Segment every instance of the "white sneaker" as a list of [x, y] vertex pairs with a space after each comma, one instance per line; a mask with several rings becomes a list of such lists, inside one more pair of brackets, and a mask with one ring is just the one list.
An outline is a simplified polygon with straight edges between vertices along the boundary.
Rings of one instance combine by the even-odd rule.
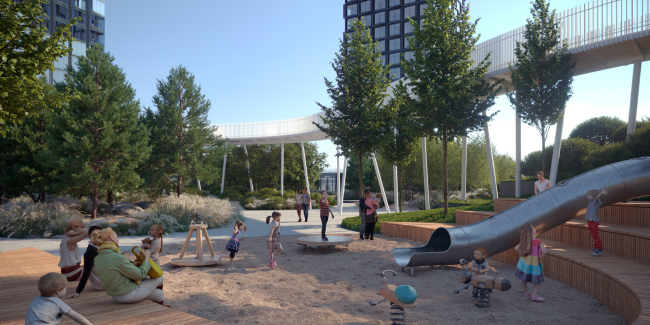
[[233, 266], [231, 266], [230, 265], [229, 270], [236, 270], [237, 268]]

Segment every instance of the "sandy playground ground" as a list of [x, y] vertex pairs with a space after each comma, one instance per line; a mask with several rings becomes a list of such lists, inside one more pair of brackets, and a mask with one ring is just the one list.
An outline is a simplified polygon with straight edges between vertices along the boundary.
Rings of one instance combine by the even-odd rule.
[[[373, 307], [367, 301], [380, 299], [378, 292], [383, 280], [377, 274], [385, 269], [399, 270], [392, 257], [391, 250], [396, 247], [421, 246], [409, 240], [376, 235], [374, 241], [356, 239], [348, 249], [318, 250], [297, 245], [295, 236], [282, 236], [284, 250], [278, 261], [278, 269], [269, 270], [265, 236], [244, 239], [234, 263], [238, 270], [227, 270], [229, 257], [224, 250], [227, 240], [211, 240], [215, 251], [225, 257], [219, 266], [173, 268], [169, 260], [177, 257], [183, 247], [178, 244], [165, 244], [160, 257], [164, 272], [165, 301], [176, 309], [225, 324], [390, 324], [389, 304], [385, 302]], [[524, 297], [520, 282], [514, 276], [514, 266], [488, 259], [489, 263], [503, 276], [513, 282], [513, 288], [506, 292], [496, 291], [491, 295], [491, 308], [481, 309], [474, 306], [470, 289], [454, 295], [453, 290], [462, 287], [460, 266], [448, 266], [444, 271], [439, 268], [418, 267], [414, 279], [406, 273], [399, 273], [395, 283], [412, 285], [418, 292], [417, 308], [407, 310], [407, 324], [476, 324], [483, 323], [508, 324], [626, 324], [621, 316], [613, 315], [606, 306], [590, 296], [548, 277], [540, 290], [540, 295], [548, 299], [543, 303], [536, 303]], [[195, 252], [194, 240], [187, 253]], [[206, 245], [203, 252], [209, 252]]]

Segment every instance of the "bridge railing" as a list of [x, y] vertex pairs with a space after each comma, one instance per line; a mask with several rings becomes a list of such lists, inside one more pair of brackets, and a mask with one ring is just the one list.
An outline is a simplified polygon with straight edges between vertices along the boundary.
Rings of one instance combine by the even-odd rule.
[[315, 122], [323, 126], [323, 122], [320, 113], [316, 113], [308, 116], [293, 119], [259, 122], [224, 124], [219, 125], [216, 133], [225, 138], [235, 139], [246, 138], [277, 137], [294, 135], [320, 131], [312, 122]]
[[[560, 24], [560, 39], [566, 40], [572, 53], [578, 52], [606, 45], [629, 40], [635, 37], [650, 35], [650, 0], [597, 0], [580, 6], [557, 13], [556, 17]], [[515, 50], [517, 41], [523, 43], [525, 27], [521, 27], [477, 44], [475, 50], [472, 54], [472, 59], [476, 62], [480, 62], [491, 52], [491, 64], [488, 70], [487, 77], [492, 77], [509, 71], [509, 65], [516, 62]]]

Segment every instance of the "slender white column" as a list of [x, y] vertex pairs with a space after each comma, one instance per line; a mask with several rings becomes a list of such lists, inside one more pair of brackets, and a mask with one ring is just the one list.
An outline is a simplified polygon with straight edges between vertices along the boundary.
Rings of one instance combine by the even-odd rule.
[[[305, 186], [307, 189], [309, 195], [310, 197], [310, 188], [309, 184], [307, 166], [306, 161], [306, 157], [304, 148], [304, 144], [305, 143], [301, 142], [301, 149], [302, 153], [303, 163], [305, 178]], [[310, 200], [309, 210], [310, 209], [311, 211], [312, 207], [311, 201]]]
[[401, 212], [399, 206], [399, 200], [400, 198], [398, 188], [398, 173], [397, 166], [393, 164], [393, 176], [394, 188], [394, 192], [395, 212]]
[[551, 186], [555, 186], [557, 178], [558, 169], [560, 153], [561, 149], [561, 142], [565, 109], [563, 109], [561, 114], [562, 114], [556, 125], [556, 129], [555, 140], [552, 159], [551, 167], [550, 180]]
[[462, 159], [461, 192], [461, 200], [465, 200], [466, 198], [466, 188], [467, 166], [467, 137], [463, 135], [462, 140]]
[[340, 148], [341, 147], [337, 146], [337, 160], [336, 179], [336, 185], [337, 199], [337, 203], [340, 207], [342, 204], [340, 186], [340, 155], [339, 157], [340, 152]]
[[426, 138], [422, 136], [421, 141], [421, 148], [423, 160], [423, 168], [424, 190], [425, 210], [429, 210], [430, 208], [429, 190], [428, 169], [427, 159], [426, 142]]
[[[492, 148], [489, 136], [489, 131], [488, 124], [486, 121], [485, 126], [485, 137], [487, 153], [488, 162], [488, 166], [490, 174], [491, 185], [492, 189], [493, 200], [498, 199], [498, 193], [496, 181], [496, 177], [494, 167]], [[486, 113], [484, 110], [483, 114], [486, 115]]]
[[244, 148], [246, 156], [246, 162], [247, 170], [249, 178], [250, 189], [252, 193], [254, 190], [252, 180], [250, 173], [250, 169], [248, 155], [247, 148], [245, 144], [244, 147]]
[[516, 112], [516, 164], [515, 187], [515, 192], [517, 198], [521, 197], [521, 119], [520, 115]]
[[227, 157], [227, 153], [226, 155], [225, 153], [224, 158], [222, 173], [221, 190], [220, 194], [221, 193], [223, 193], [224, 189], [225, 179], [226, 167]]
[[342, 214], [343, 208], [343, 203], [345, 191], [346, 177], [347, 171], [348, 159], [347, 156], [344, 160], [343, 175], [342, 183], [342, 187], [340, 189], [340, 194], [341, 200], [339, 206], [339, 214]]
[[281, 194], [283, 197], [284, 183], [284, 143], [281, 143], [281, 183]]
[[197, 178], [197, 186], [199, 191], [203, 190], [201, 188], [201, 184], [200, 179]]
[[638, 100], [640, 80], [641, 66], [641, 62], [634, 63], [632, 85], [630, 103], [628, 123], [627, 134], [628, 141], [631, 134], [632, 136], [635, 131], [635, 127], [637, 111]]
[[379, 183], [381, 192], [382, 194], [382, 199], [384, 203], [386, 212], [391, 213], [386, 197], [386, 196], [380, 172], [377, 165], [376, 158], [374, 153], [371, 153], [371, 155], [374, 166]]

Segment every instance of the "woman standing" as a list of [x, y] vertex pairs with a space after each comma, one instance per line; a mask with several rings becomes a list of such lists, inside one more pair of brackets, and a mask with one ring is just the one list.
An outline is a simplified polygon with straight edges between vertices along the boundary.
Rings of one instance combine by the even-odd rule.
[[298, 218], [299, 216], [299, 221], [297, 222], [301, 222], [301, 218], [302, 200], [303, 198], [302, 189], [298, 189], [297, 193], [296, 194], [296, 201], [295, 205], [297, 210]]

